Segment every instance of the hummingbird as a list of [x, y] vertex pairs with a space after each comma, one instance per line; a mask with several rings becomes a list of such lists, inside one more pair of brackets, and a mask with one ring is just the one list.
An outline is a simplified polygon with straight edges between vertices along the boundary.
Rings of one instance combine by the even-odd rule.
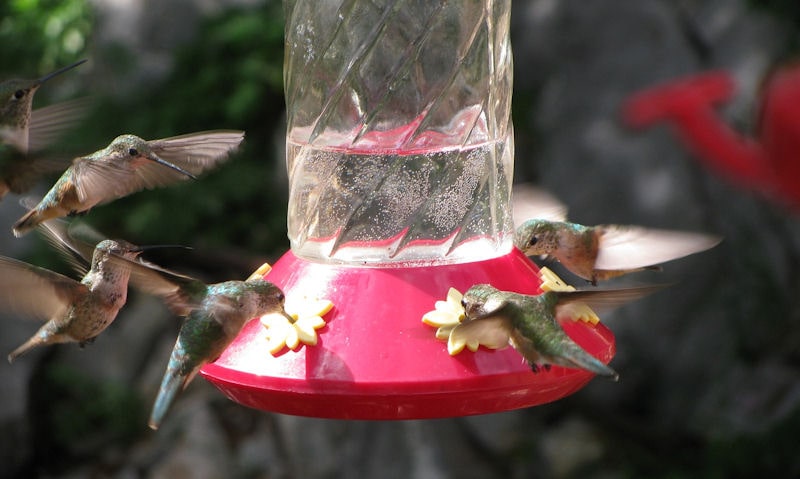
[[[132, 280], [140, 288], [163, 297], [172, 312], [185, 317], [166, 368], [149, 420], [149, 428], [157, 429], [179, 393], [188, 385], [203, 366], [217, 359], [236, 337], [249, 319], [272, 313], [283, 314], [291, 322], [295, 321], [284, 309], [285, 296], [279, 287], [259, 277], [253, 277], [244, 281], [234, 280], [208, 285], [193, 278], [164, 270], [160, 279], [152, 278], [152, 270], [142, 270], [135, 272]], [[140, 277], [141, 272], [148, 273]]]
[[33, 110], [32, 105], [34, 94], [46, 81], [87, 61], [81, 60], [36, 79], [12, 79], [0, 82], [0, 199], [10, 191], [19, 194], [29, 190], [37, 178], [43, 174], [61, 167], [63, 162], [42, 158], [38, 152], [48, 145], [76, 121], [83, 114], [88, 102], [84, 99], [72, 100]]
[[32, 337], [8, 355], [8, 362], [12, 362], [19, 356], [38, 346], [60, 343], [77, 342], [82, 346], [89, 343], [113, 322], [127, 298], [127, 289], [130, 272], [127, 261], [119, 261], [115, 259], [132, 260], [140, 254], [142, 249], [123, 240], [104, 240], [95, 246], [90, 267], [79, 281], [49, 270], [7, 257], [0, 256], [0, 307], [47, 321]]
[[[149, 423], [151, 429], [157, 429], [177, 396], [192, 380], [199, 370], [206, 364], [215, 361], [235, 338], [249, 319], [272, 313], [281, 314], [291, 322], [296, 322], [284, 309], [285, 296], [279, 287], [263, 279], [261, 275], [254, 274], [245, 281], [231, 280], [209, 285], [193, 277], [169, 270], [137, 258], [129, 261], [130, 270], [130, 283], [138, 290], [161, 297], [172, 313], [184, 318], [153, 407]], [[69, 231], [50, 229], [51, 241], [69, 246], [68, 255], [83, 257], [87, 256], [86, 238], [96, 239], [102, 236], [84, 224], [79, 223], [70, 226]]]
[[114, 321], [119, 311], [126, 302], [129, 279], [134, 269], [160, 268], [139, 258], [142, 252], [152, 249], [173, 246], [167, 245], [137, 246], [126, 241], [106, 239], [88, 227], [74, 229], [83, 233], [85, 239], [77, 239], [76, 235], [68, 233], [64, 221], [51, 221], [40, 225], [38, 229], [49, 243], [55, 247], [82, 278], [80, 282], [60, 274], [13, 259], [0, 256], [0, 307], [12, 310], [24, 315], [48, 320], [37, 333], [8, 356], [9, 363], [32, 348], [43, 345], [78, 341], [81, 347], [91, 342]]
[[652, 229], [635, 226], [613, 225], [586, 226], [565, 221], [554, 221], [536, 218], [525, 221], [515, 230], [514, 245], [527, 255], [551, 255], [574, 274], [596, 285], [598, 280], [605, 280], [636, 271], [649, 270], [660, 270], [658, 264], [710, 249], [721, 241], [720, 237], [706, 234], [667, 230]]
[[542, 369], [549, 370], [551, 365], [583, 369], [598, 375], [608, 377], [616, 381], [618, 377], [617, 372], [588, 353], [565, 333], [558, 321], [560, 307], [576, 302], [584, 302], [592, 308], [610, 308], [641, 297], [664, 287], [660, 285], [617, 289], [559, 292], [551, 291], [536, 295], [527, 295], [499, 290], [487, 284], [473, 285], [463, 296], [462, 303], [465, 310], [465, 320], [455, 328], [451, 334], [467, 335], [472, 338], [481, 338], [480, 343], [496, 350], [510, 344], [524, 357], [535, 373]]
[[168, 185], [187, 178], [196, 179], [196, 175], [221, 163], [242, 141], [245, 132], [218, 130], [200, 132], [156, 140], [148, 141], [131, 134], [120, 135], [105, 148], [89, 155], [76, 158], [39, 203], [16, 222], [13, 227], [14, 236], [21, 236], [41, 222], [54, 218], [86, 213], [96, 205], [106, 203], [146, 188], [150, 189]]
[[[0, 138], [3, 144], [12, 146], [22, 153], [27, 153], [29, 144], [29, 129], [32, 123], [40, 125], [48, 124], [45, 119], [48, 115], [36, 115], [32, 108], [33, 97], [37, 90], [46, 82], [54, 77], [74, 68], [86, 62], [85, 59], [54, 71], [42, 77], [35, 79], [12, 79], [0, 82]], [[43, 113], [64, 113], [63, 109], [43, 109], [35, 111]]]

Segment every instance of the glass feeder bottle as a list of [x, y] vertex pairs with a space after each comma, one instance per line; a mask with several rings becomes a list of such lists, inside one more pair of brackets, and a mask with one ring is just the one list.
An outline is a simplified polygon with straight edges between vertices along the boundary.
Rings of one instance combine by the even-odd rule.
[[421, 1], [380, 1], [364, 0], [322, 1], [297, 0], [285, 2], [287, 19], [284, 79], [287, 108], [287, 165], [290, 183], [288, 229], [292, 252], [305, 259], [362, 264], [381, 264], [401, 262], [463, 262], [500, 256], [511, 250], [510, 184], [513, 174], [513, 135], [510, 117], [512, 82], [512, 59], [508, 32], [510, 9], [509, 0]]

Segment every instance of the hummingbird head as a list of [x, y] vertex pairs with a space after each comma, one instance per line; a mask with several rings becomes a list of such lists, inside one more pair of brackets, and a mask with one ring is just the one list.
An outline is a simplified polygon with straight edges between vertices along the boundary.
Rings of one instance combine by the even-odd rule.
[[22, 151], [27, 151], [28, 143], [28, 126], [30, 119], [34, 94], [40, 86], [50, 79], [87, 61], [82, 60], [52, 72], [37, 79], [11, 79], [0, 83], [0, 136], [3, 142], [10, 144]]
[[3, 143], [9, 144], [22, 151], [27, 151], [28, 141], [28, 127], [31, 114], [33, 95], [41, 84], [36, 80], [8, 80], [0, 83], [0, 131]]
[[104, 157], [112, 161], [123, 161], [130, 162], [135, 164], [141, 162], [154, 162], [176, 171], [193, 179], [196, 179], [195, 175], [159, 157], [157, 153], [154, 151], [149, 142], [135, 135], [127, 134], [119, 136], [112, 141], [107, 148], [96, 153], [92, 156], [97, 156]]
[[501, 291], [488, 284], [479, 284], [473, 286], [465, 292], [462, 298], [462, 306], [464, 307], [466, 318], [470, 320], [480, 319], [497, 313], [505, 304]]
[[244, 283], [246, 288], [255, 303], [256, 312], [253, 316], [259, 316], [270, 313], [278, 313], [283, 315], [294, 322], [290, 315], [284, 311], [285, 295], [281, 289], [275, 285], [259, 277], [246, 280]]
[[112, 255], [124, 258], [124, 259], [131, 260], [135, 259], [143, 250], [143, 249], [124, 240], [115, 240], [105, 239], [98, 243], [95, 247], [92, 262], [93, 267], [97, 263], [102, 261], [108, 258]]
[[520, 226], [515, 233], [514, 244], [527, 255], [542, 255], [551, 253], [557, 249], [558, 245], [558, 238], [560, 222], [556, 222], [540, 219], [533, 219], [527, 221]]

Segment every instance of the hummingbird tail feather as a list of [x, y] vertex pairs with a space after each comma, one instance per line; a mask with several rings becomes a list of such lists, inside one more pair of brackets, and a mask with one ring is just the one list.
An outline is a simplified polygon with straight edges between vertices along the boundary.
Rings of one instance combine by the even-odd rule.
[[598, 375], [608, 377], [614, 381], [618, 381], [619, 375], [616, 371], [593, 356], [576, 344], [560, 359], [560, 365], [583, 369]]
[[7, 358], [10, 364], [14, 362], [16, 358], [26, 353], [32, 349], [44, 343], [42, 339], [37, 335], [35, 335], [28, 340], [9, 354]]
[[156, 400], [155, 400], [148, 424], [151, 429], [157, 430], [166, 414], [180, 391], [185, 387], [187, 377], [180, 374], [177, 368], [168, 367], [161, 384]]
[[14, 224], [12, 228], [13, 233], [16, 237], [20, 237], [38, 225], [41, 221], [39, 217], [37, 209], [31, 209]]

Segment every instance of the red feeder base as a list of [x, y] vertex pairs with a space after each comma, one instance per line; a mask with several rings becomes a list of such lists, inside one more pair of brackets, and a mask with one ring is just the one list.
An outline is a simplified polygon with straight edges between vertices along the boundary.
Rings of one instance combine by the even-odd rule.
[[[539, 268], [516, 249], [505, 256], [479, 262], [423, 266], [361, 267], [311, 262], [286, 253], [273, 267], [266, 278], [281, 287], [288, 296], [303, 295], [331, 300], [335, 307], [327, 315], [316, 346], [301, 345], [296, 351], [286, 349], [273, 357], [268, 350], [264, 328], [258, 319], [250, 321], [219, 359], [203, 368], [202, 375], [234, 401], [254, 408], [293, 415], [346, 419], [414, 419], [451, 417], [504, 411], [548, 403], [577, 391], [594, 376], [587, 371], [557, 367], [534, 374], [515, 349], [489, 350], [482, 347], [475, 353], [465, 350], [451, 358], [445, 342], [435, 339], [435, 330], [420, 320], [453, 286], [463, 293], [473, 284], [488, 283], [500, 289], [527, 294], [539, 294]], [[586, 350], [606, 363], [615, 353], [614, 336], [606, 326], [567, 321], [562, 324], [568, 335]]]

